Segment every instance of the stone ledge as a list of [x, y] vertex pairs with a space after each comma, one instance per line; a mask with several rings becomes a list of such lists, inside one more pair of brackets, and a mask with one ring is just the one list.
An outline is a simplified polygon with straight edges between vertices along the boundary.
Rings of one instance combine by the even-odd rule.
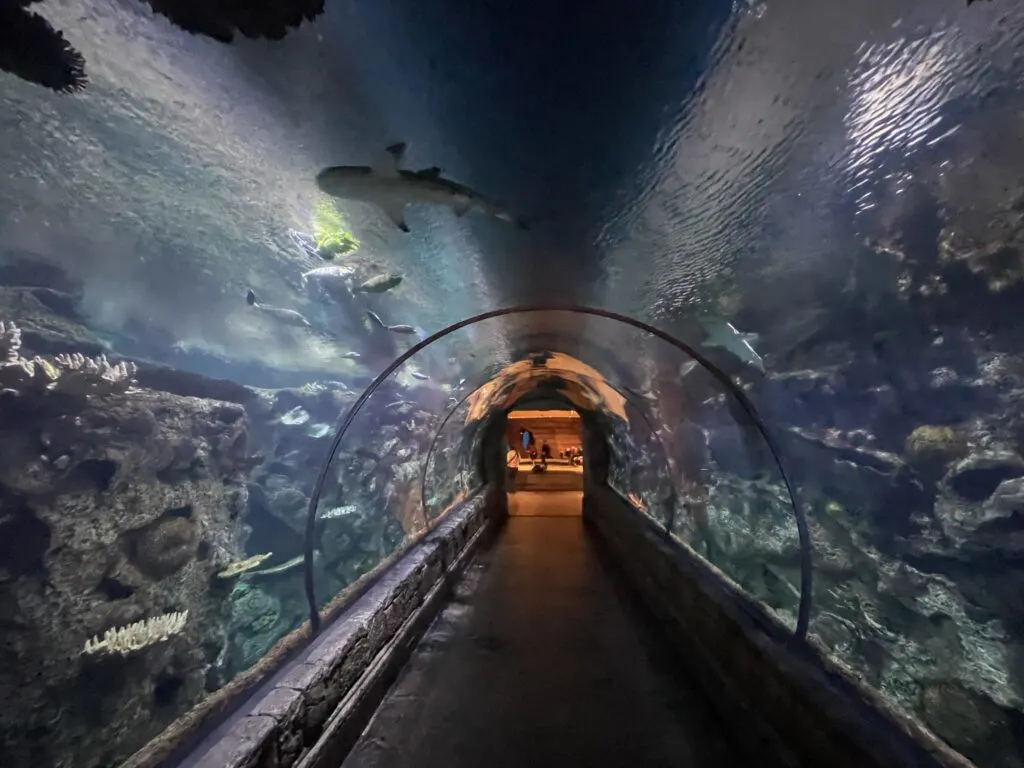
[[777, 755], [782, 764], [847, 768], [971, 768], [973, 764], [936, 737], [917, 721], [893, 709], [874, 691], [829, 659], [819, 646], [795, 641], [790, 631], [716, 568], [681, 543], [670, 538], [609, 488], [587, 488], [584, 498], [584, 519], [596, 528], [606, 548], [656, 615], [663, 621], [712, 702], [730, 722], [745, 724], [736, 734], [740, 747], [755, 757], [766, 749]]
[[[429, 625], [445, 591], [495, 517], [489, 513], [486, 496], [481, 494], [449, 513], [443, 521], [389, 568], [331, 624], [244, 704], [237, 717], [223, 725], [178, 764], [198, 768], [288, 768], [316, 748], [331, 716], [368, 671], [378, 672], [380, 656], [389, 649], [392, 665], [405, 662], [393, 649], [412, 647], [419, 636], [409, 629], [423, 631]], [[359, 711], [370, 717], [376, 705], [364, 696]], [[383, 697], [388, 685], [375, 685], [368, 688]], [[402, 642], [392, 643], [398, 634]]]

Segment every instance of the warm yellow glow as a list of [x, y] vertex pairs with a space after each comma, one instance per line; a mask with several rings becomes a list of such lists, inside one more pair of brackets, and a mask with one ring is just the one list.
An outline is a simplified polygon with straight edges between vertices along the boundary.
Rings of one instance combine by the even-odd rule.
[[557, 419], [579, 419], [579, 413], [573, 410], [515, 410], [509, 414], [509, 420]]

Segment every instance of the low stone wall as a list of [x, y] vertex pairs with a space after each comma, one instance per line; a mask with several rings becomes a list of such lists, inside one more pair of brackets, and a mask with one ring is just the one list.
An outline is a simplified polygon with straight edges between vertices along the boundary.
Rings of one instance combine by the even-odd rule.
[[365, 725], [414, 646], [440, 607], [448, 588], [471, 557], [478, 541], [491, 530], [503, 513], [492, 494], [482, 493], [448, 514], [443, 521], [389, 568], [306, 648], [260, 688], [229, 722], [225, 723], [178, 763], [181, 768], [271, 768], [337, 766]]
[[728, 722], [742, 725], [734, 731], [737, 744], [754, 761], [765, 752], [782, 755], [784, 762], [797, 766], [840, 768], [898, 768], [924, 767], [966, 768], [973, 764], [936, 738], [919, 723], [889, 708], [877, 692], [857, 682], [812, 644], [794, 641], [792, 633], [723, 574], [682, 544], [670, 538], [608, 487], [588, 487], [584, 497], [584, 519], [598, 531], [605, 547], [665, 627], [712, 702]]

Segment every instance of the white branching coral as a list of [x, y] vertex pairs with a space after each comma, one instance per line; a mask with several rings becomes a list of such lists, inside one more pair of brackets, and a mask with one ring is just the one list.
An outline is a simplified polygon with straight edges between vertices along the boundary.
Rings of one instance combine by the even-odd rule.
[[57, 355], [53, 363], [61, 371], [49, 388], [74, 394], [85, 394], [119, 392], [124, 392], [134, 385], [137, 366], [131, 362], [110, 363], [104, 354], [91, 359], [79, 353]]
[[59, 391], [67, 394], [80, 395], [122, 393], [134, 386], [137, 367], [133, 362], [110, 363], [104, 354], [92, 359], [79, 353], [69, 354], [60, 354], [53, 358], [34, 357], [26, 360], [20, 356], [21, 344], [21, 331], [13, 321], [0, 321], [0, 388], [6, 392], [33, 391]]
[[18, 361], [20, 357], [19, 353], [21, 346], [21, 331], [13, 321], [0, 321], [0, 362], [4, 362], [13, 363]]
[[187, 622], [188, 610], [166, 614], [143, 620], [123, 627], [108, 629], [104, 634], [102, 639], [96, 636], [86, 641], [83, 650], [83, 655], [92, 655], [102, 652], [124, 656], [168, 639], [173, 635], [180, 633]]

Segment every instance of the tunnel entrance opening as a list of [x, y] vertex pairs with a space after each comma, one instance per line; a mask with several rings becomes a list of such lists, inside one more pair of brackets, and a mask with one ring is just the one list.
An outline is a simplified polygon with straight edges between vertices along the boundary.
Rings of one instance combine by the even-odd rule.
[[508, 414], [506, 436], [508, 443], [516, 453], [513, 462], [518, 464], [517, 468], [510, 469], [509, 491], [582, 491], [583, 475], [581, 422], [579, 412], [563, 407], [559, 409], [551, 408], [516, 408]]

